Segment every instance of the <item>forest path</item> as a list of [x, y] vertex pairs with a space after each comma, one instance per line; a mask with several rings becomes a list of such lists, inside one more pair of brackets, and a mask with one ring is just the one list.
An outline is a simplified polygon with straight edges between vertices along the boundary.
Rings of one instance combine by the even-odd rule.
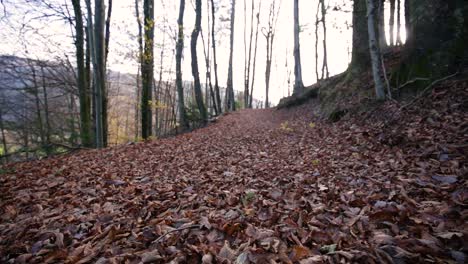
[[[94, 262], [109, 263], [128, 261], [190, 263], [218, 263], [225, 260], [241, 263], [264, 263], [269, 260], [286, 263], [307, 263], [336, 262], [343, 259], [365, 262], [412, 262], [459, 260], [467, 255], [459, 250], [466, 238], [466, 211], [460, 211], [467, 199], [466, 181], [461, 175], [466, 162], [454, 144], [464, 138], [455, 128], [447, 128], [442, 138], [437, 126], [421, 120], [418, 115], [396, 116], [405, 128], [397, 127], [397, 132], [416, 137], [417, 144], [387, 144], [399, 135], [382, 134], [382, 124], [353, 119], [336, 123], [320, 122], [314, 119], [312, 105], [306, 105], [290, 110], [244, 110], [226, 115], [210, 126], [177, 137], [99, 150], [83, 151], [73, 154], [39, 161], [17, 164], [0, 178], [1, 221], [0, 226], [0, 261], [15, 259], [20, 263], [41, 263], [47, 261], [78, 263]], [[454, 114], [452, 109], [452, 117], [441, 117], [443, 122], [453, 125], [468, 116], [460, 110]], [[430, 147], [445, 142], [445, 153], [440, 160], [435, 160], [432, 153], [440, 153]]]

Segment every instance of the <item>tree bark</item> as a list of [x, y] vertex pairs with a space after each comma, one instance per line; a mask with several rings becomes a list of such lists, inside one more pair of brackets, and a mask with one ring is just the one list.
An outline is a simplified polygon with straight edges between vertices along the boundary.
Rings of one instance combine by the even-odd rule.
[[253, 64], [252, 67], [253, 67], [252, 72], [252, 79], [250, 91], [249, 106], [249, 108], [252, 108], [253, 96], [253, 90], [255, 81], [256, 65], [257, 52], [258, 44], [259, 23], [261, 7], [261, 1], [259, 1], [259, 5], [257, 14], [256, 15], [257, 20], [256, 27], [255, 39], [254, 50]]
[[189, 125], [187, 121], [187, 116], [185, 108], [184, 99], [184, 90], [182, 80], [182, 73], [181, 66], [182, 56], [184, 45], [183, 21], [185, 6], [185, 0], [180, 0], [179, 14], [177, 22], [178, 24], [178, 37], [176, 45], [176, 81], [178, 97], [178, 101], [179, 121], [182, 131], [185, 131], [189, 129]]
[[326, 12], [325, 1], [323, 0], [321, 0], [322, 4], [321, 7], [322, 15], [323, 35], [323, 53], [324, 53], [323, 57], [322, 76], [322, 80], [325, 76], [328, 80], [329, 76], [329, 73], [327, 57], [327, 44], [326, 42], [327, 38], [326, 19]]
[[390, 38], [389, 36], [390, 42], [390, 46], [394, 46], [394, 35], [395, 17], [394, 19], [395, 11], [395, 0], [390, 0], [390, 13], [389, 28], [389, 32]]
[[230, 33], [230, 50], [228, 68], [228, 74], [226, 92], [226, 107], [225, 105], [226, 111], [235, 111], [235, 100], [234, 96], [233, 79], [233, 59], [234, 43], [234, 39], [235, 5], [235, 0], [231, 0], [231, 10]]
[[402, 45], [401, 34], [401, 0], [397, 0], [397, 26], [396, 41], [396, 45]]
[[[245, 74], [244, 101], [244, 104], [245, 108], [249, 108], [250, 104], [250, 96], [249, 92], [250, 74], [251, 61], [252, 51], [253, 29], [254, 18], [255, 0], [252, 0], [251, 7], [250, 29], [249, 45], [248, 52], [248, 60], [247, 58], [247, 54], [245, 55], [246, 59]], [[245, 6], [245, 0], [244, 1], [244, 8]], [[244, 27], [244, 32], [245, 30], [245, 25]], [[244, 36], [245, 38], [245, 33]]]
[[2, 137], [3, 155], [4, 157], [5, 155], [5, 161], [8, 162], [8, 149], [6, 136], [4, 123], [3, 120], [3, 111], [0, 106], [0, 129]]
[[204, 103], [199, 74], [197, 52], [197, 42], [201, 27], [201, 23], [202, 7], [201, 0], [196, 0], [195, 4], [196, 12], [196, 16], [195, 25], [191, 37], [191, 59], [192, 73], [194, 80], [194, 88], [196, 100], [202, 123], [206, 124], [208, 120], [207, 112]]
[[300, 31], [299, 18], [299, 0], [294, 0], [294, 49], [295, 67], [294, 71], [295, 77], [295, 83], [294, 85], [293, 94], [301, 93], [304, 89], [304, 87], [302, 79], [302, 71], [300, 53], [300, 44], [299, 35]]
[[218, 70], [217, 59], [216, 48], [215, 27], [215, 11], [214, 0], [211, 0], [211, 5], [212, 25], [212, 32], [211, 30], [212, 38], [213, 59], [214, 68], [215, 82], [215, 87], [214, 87], [217, 105], [218, 109], [218, 113], [222, 113], [222, 109], [220, 92], [218, 78]]
[[376, 0], [367, 0], [367, 4], [368, 14], [367, 12], [368, 22], [369, 46], [371, 58], [373, 75], [375, 86], [376, 96], [378, 100], [385, 100], [384, 83], [381, 76], [382, 74], [382, 65], [381, 61], [380, 48], [377, 41], [377, 36], [375, 26], [375, 15], [376, 11], [375, 4]]
[[385, 49], [387, 45], [386, 41], [385, 26], [385, 0], [379, 0], [378, 11], [378, 36], [379, 46], [381, 50]]
[[85, 147], [91, 147], [93, 142], [92, 138], [91, 123], [91, 112], [90, 95], [89, 86], [87, 80], [86, 81], [87, 76], [85, 66], [84, 43], [84, 36], [83, 19], [80, 2], [79, 0], [72, 0], [75, 18], [75, 34], [76, 38], [75, 41], [77, 69], [77, 83], [79, 95], [80, 109], [80, 132], [81, 144]]
[[348, 79], [367, 71], [370, 64], [369, 41], [367, 25], [366, 10], [367, 12], [366, 4], [366, 0], [354, 0], [353, 9], [353, 19], [352, 53], [352, 57], [351, 62], [348, 68]]
[[141, 67], [142, 75], [141, 120], [142, 124], [142, 138], [146, 140], [152, 135], [152, 90], [154, 74], [154, 0], [144, 0], [144, 51], [142, 61], [143, 63]]

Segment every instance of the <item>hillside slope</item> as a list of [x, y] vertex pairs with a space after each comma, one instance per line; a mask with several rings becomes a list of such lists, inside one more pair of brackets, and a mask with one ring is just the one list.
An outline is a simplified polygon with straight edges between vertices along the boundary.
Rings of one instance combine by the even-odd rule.
[[465, 262], [467, 257], [468, 203], [467, 175], [468, 81], [452, 81], [437, 86], [429, 96], [402, 109], [398, 103], [390, 102], [364, 115], [347, 117], [336, 123], [321, 122], [313, 115], [315, 108], [313, 102], [294, 108], [279, 110], [246, 110], [226, 115], [208, 127], [172, 138], [99, 150], [85, 151], [35, 162], [14, 164], [2, 169], [0, 180], [0, 261], [22, 263], [125, 263], [201, 263], [231, 263], [346, 263], [350, 262], [371, 263]]

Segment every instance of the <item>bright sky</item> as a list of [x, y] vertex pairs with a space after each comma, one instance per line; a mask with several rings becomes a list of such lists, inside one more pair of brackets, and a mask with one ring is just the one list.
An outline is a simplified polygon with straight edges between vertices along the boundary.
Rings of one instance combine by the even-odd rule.
[[[53, 59], [68, 56], [73, 60], [74, 52], [70, 25], [65, 21], [56, 18], [36, 19], [42, 14], [54, 13], [24, 0], [4, 0], [8, 17], [0, 19], [0, 54], [12, 54], [26, 57], [26, 48], [29, 56], [45, 59]], [[113, 6], [109, 60], [109, 68], [116, 71], [137, 73], [137, 64], [135, 58], [137, 50], [137, 27], [134, 0], [114, 0]], [[287, 96], [289, 87], [287, 82], [290, 72], [291, 86], [294, 82], [293, 65], [293, 0], [276, 0], [277, 6], [281, 3], [274, 45], [273, 61], [270, 85], [270, 101], [275, 104], [283, 97]], [[352, 1], [340, 0], [327, 0], [328, 11], [327, 18], [327, 29], [328, 63], [331, 76], [345, 70], [350, 59], [351, 41]], [[175, 78], [174, 70], [175, 66], [173, 52], [175, 45], [171, 37], [177, 28], [178, 0], [155, 0], [155, 13], [157, 29], [155, 36], [155, 76], [159, 76], [160, 55], [164, 39], [165, 53], [163, 60], [165, 78]], [[300, 36], [303, 76], [305, 85], [315, 84], [315, 16], [318, 1], [301, 0], [299, 4], [300, 12], [300, 22], [302, 31]], [[244, 0], [236, 0], [234, 64], [234, 89], [243, 91], [244, 81], [244, 17], [247, 21], [247, 38], [249, 37], [251, 0], [245, 0], [248, 14], [244, 14]], [[226, 86], [229, 50], [229, 28], [230, 0], [217, 0], [219, 8], [216, 13], [217, 32], [216, 36], [218, 45], [217, 55], [220, 86]], [[265, 78], [266, 44], [265, 38], [260, 31], [259, 36], [255, 80], [254, 97], [263, 100], [265, 96]], [[190, 60], [189, 37], [195, 21], [194, 0], [187, 0], [184, 21], [186, 33], [183, 68], [183, 79], [192, 81]], [[266, 27], [270, 3], [274, 0], [253, 0], [257, 9], [259, 1], [261, 1], [260, 29]], [[200, 78], [204, 83], [206, 72], [201, 38], [199, 38], [198, 51]], [[202, 24], [205, 42], [208, 36], [207, 13], [207, 1], [203, 0]], [[51, 2], [66, 13], [66, 8], [73, 14], [70, 0], [51, 0]], [[170, 35], [164, 34], [161, 30], [164, 26], [164, 20]], [[319, 68], [322, 62], [321, 45], [319, 46]], [[337, 5], [341, 10], [334, 10]], [[322, 30], [318, 31], [321, 39]], [[220, 17], [225, 22], [220, 22]]]

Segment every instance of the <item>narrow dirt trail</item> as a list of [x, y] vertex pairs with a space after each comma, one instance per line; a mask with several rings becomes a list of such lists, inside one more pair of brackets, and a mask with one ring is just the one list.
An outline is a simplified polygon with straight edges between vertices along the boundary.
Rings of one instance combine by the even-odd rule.
[[[229, 114], [210, 126], [177, 137], [101, 150], [83, 151], [73, 154], [40, 161], [17, 164], [5, 169], [9, 172], [0, 177], [0, 261], [23, 263], [63, 262], [68, 263], [199, 263], [329, 263], [347, 262], [372, 263], [388, 262], [403, 263], [459, 261], [465, 258], [467, 189], [465, 176], [466, 160], [458, 146], [465, 136], [456, 126], [468, 119], [462, 110], [441, 118], [455, 127], [444, 130], [449, 139], [438, 138], [437, 127], [421, 121], [418, 115], [408, 115], [403, 123], [417, 135], [416, 144], [397, 145], [385, 143], [387, 134], [382, 134], [382, 127], [376, 123], [361, 124], [356, 120], [325, 124], [314, 119], [312, 105], [307, 105], [291, 110], [245, 110]], [[423, 144], [445, 146], [444, 158], [436, 160]]]

